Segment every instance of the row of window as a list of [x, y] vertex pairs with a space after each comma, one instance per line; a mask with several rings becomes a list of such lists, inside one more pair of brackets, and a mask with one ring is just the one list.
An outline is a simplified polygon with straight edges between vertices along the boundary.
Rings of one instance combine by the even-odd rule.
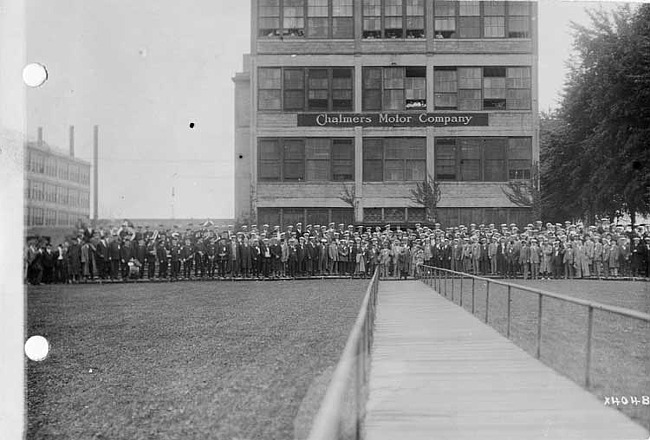
[[58, 204], [62, 206], [69, 206], [75, 208], [88, 208], [90, 203], [90, 196], [89, 192], [55, 185], [39, 181], [27, 180], [25, 187], [25, 196], [26, 200], [37, 201], [41, 201]]
[[79, 217], [78, 213], [55, 210], [55, 209], [36, 207], [27, 207], [25, 210], [25, 216], [24, 220], [26, 226], [75, 226]]
[[27, 155], [26, 166], [27, 171], [46, 175], [53, 178], [70, 181], [84, 185], [90, 185], [90, 171], [89, 167], [85, 167], [69, 163], [54, 156], [49, 156], [30, 150]]
[[[426, 37], [425, 8], [434, 6], [434, 38], [446, 38], [476, 39], [483, 38], [531, 38], [531, 2], [515, 1], [440, 1], [428, 2], [424, 0], [362, 0], [362, 38], [367, 39], [422, 39]], [[258, 0], [258, 37], [273, 38], [354, 39], [354, 0]]]
[[[347, 67], [322, 68], [282, 67], [264, 67], [258, 69], [258, 110], [263, 111], [308, 112], [353, 111], [354, 105], [353, 68]], [[501, 66], [479, 67], [442, 67], [434, 67], [434, 109], [471, 111], [480, 110], [530, 110], [532, 82], [530, 67], [505, 67]], [[426, 68], [422, 66], [394, 66], [388, 67], [362, 67], [362, 111], [384, 111], [427, 110]]]
[[[435, 138], [435, 178], [440, 181], [474, 181], [497, 182], [520, 179], [530, 179], [532, 162], [532, 139], [528, 137], [491, 137], [487, 138], [469, 137], [445, 138]], [[353, 138], [262, 138], [258, 144], [258, 180], [264, 182], [337, 181], [355, 181], [355, 165], [354, 142]], [[426, 137], [392, 137], [388, 138], [364, 138], [362, 150], [363, 182], [400, 181], [421, 181], [426, 179]]]
[[272, 226], [279, 225], [283, 231], [289, 225], [294, 225], [299, 222], [305, 225], [328, 225], [332, 222], [337, 225], [342, 224], [346, 226], [354, 223], [354, 210], [351, 208], [258, 208], [257, 213], [257, 219], [259, 224], [267, 224]]
[[[294, 225], [299, 222], [305, 225], [327, 225], [331, 222], [347, 226], [354, 223], [354, 212], [352, 208], [257, 208], [258, 223], [281, 226], [282, 231], [289, 225]], [[496, 225], [507, 223], [526, 224], [534, 220], [530, 209], [522, 208], [437, 208], [435, 221], [441, 224], [442, 229], [462, 225], [468, 226], [472, 224], [488, 224], [492, 223]], [[362, 223], [367, 224], [392, 224], [426, 222], [425, 209], [414, 207], [398, 207], [382, 208], [370, 207], [363, 209], [363, 216]]]

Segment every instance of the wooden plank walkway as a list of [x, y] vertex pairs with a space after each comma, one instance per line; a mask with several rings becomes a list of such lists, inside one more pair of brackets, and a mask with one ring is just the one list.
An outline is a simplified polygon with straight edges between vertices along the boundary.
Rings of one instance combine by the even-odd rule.
[[496, 331], [418, 281], [380, 282], [365, 428], [365, 440], [455, 439], [581, 439], [648, 439], [648, 432], [615, 409], [526, 353]]

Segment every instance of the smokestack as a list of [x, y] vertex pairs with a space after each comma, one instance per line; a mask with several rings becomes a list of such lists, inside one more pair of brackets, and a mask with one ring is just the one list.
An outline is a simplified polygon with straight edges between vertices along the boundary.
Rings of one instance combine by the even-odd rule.
[[43, 127], [38, 127], [37, 138], [38, 142], [38, 146], [42, 148], [43, 144]]
[[75, 156], [74, 145], [74, 126], [70, 126], [69, 131], [69, 153], [71, 157], [74, 157]]
[[97, 124], [94, 127], [94, 143], [93, 166], [93, 201], [94, 223], [95, 228], [98, 221], [98, 133], [99, 129]]

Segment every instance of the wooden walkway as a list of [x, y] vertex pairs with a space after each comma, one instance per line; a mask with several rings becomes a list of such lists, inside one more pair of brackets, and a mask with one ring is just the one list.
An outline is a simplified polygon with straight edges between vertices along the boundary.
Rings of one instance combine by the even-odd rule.
[[496, 331], [418, 281], [380, 282], [365, 428], [365, 440], [454, 439], [551, 439], [648, 439], [648, 432], [612, 407], [605, 406], [604, 402], [526, 353]]

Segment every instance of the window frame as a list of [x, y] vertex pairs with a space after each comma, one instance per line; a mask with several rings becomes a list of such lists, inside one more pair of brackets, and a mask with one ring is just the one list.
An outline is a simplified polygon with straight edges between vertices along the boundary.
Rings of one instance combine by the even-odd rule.
[[[427, 89], [426, 66], [362, 66], [362, 111], [397, 112], [426, 111], [427, 107]], [[402, 91], [402, 97], [399, 103], [399, 108], [388, 108], [387, 104], [393, 100], [389, 95], [391, 91]], [[389, 83], [401, 78], [387, 77], [386, 72], [393, 70], [397, 71], [398, 69], [402, 69], [401, 86], [394, 86]], [[375, 94], [375, 100], [378, 93], [379, 107], [367, 100], [371, 93]], [[378, 71], [380, 72], [379, 78], [371, 77], [370, 73]], [[419, 81], [425, 88], [416, 88], [416, 77]], [[409, 92], [413, 92], [413, 98], [409, 98]], [[408, 87], [411, 82], [413, 87]], [[374, 87], [367, 87], [372, 84]], [[379, 87], [375, 87], [377, 83]]]
[[[291, 183], [318, 182], [322, 183], [329, 182], [354, 182], [355, 178], [355, 168], [354, 137], [280, 137], [276, 138], [266, 137], [260, 137], [258, 140], [258, 165], [257, 176], [258, 182], [269, 183]], [[308, 179], [308, 162], [313, 161], [327, 162], [328, 172], [328, 179], [326, 180], [316, 178]], [[327, 141], [328, 145], [328, 159], [320, 159], [309, 156], [308, 150], [310, 139], [318, 142]], [[278, 145], [279, 157], [275, 159], [263, 159], [261, 152], [261, 148], [264, 143], [274, 143]], [[286, 145], [292, 143], [294, 144], [301, 143], [302, 153], [301, 159], [287, 159], [286, 154]], [[261, 174], [264, 168], [265, 164], [275, 164], [279, 169], [279, 175], [277, 179], [263, 178]], [[344, 163], [346, 159], [334, 159], [334, 145], [342, 146], [347, 143], [349, 152], [348, 165]], [[351, 174], [344, 178], [339, 178], [334, 174], [336, 161], [338, 166], [346, 166], [351, 170]], [[302, 170], [302, 178], [287, 178], [287, 167], [300, 167]]]
[[[265, 113], [312, 113], [335, 112], [354, 112], [355, 89], [354, 85], [354, 66], [333, 66], [285, 67], [265, 66], [258, 67], [257, 94], [257, 111]], [[327, 72], [327, 109], [310, 109], [311, 73], [323, 70]], [[271, 88], [258, 79], [263, 76], [261, 72], [266, 69], [270, 72], [275, 71], [280, 73], [279, 88], [275, 87]], [[298, 72], [302, 72], [302, 88], [287, 88], [287, 72]], [[262, 106], [263, 92], [279, 91], [279, 106], [266, 104]], [[301, 105], [287, 107], [288, 101], [287, 94], [291, 92], [302, 95]], [[335, 95], [348, 92], [350, 98], [347, 106], [341, 106], [342, 99], [336, 99]], [[336, 79], [345, 78], [347, 74], [349, 88], [337, 87], [342, 83]], [[316, 91], [325, 89], [312, 89]]]
[[[425, 0], [361, 0], [361, 7], [362, 23], [361, 36], [361, 40], [426, 40], [426, 19], [428, 4], [429, 2]], [[379, 20], [379, 29], [366, 29], [366, 20]], [[395, 19], [400, 16], [401, 27], [388, 27], [389, 18]], [[390, 6], [401, 10], [399, 15], [388, 14]], [[367, 8], [375, 11], [377, 7], [380, 14], [366, 14]], [[423, 25], [421, 29], [412, 26], [412, 23], [417, 20]], [[414, 8], [421, 9], [421, 14], [413, 13]], [[400, 6], [391, 4], [388, 2], [396, 2], [400, 2]]]
[[[477, 2], [449, 1], [437, 0], [433, 2], [434, 11], [433, 15], [434, 21], [434, 39], [485, 39], [489, 40], [510, 39], [530, 39], [532, 31], [532, 2], [528, 1], [524, 2], [501, 1], [488, 3], [496, 3], [503, 4], [503, 15], [499, 14], [486, 15], [486, 11], [490, 5], [483, 1]], [[503, 24], [498, 26], [503, 28], [503, 36], [489, 35], [486, 31], [488, 27], [489, 18], [495, 18], [503, 17]], [[454, 7], [454, 15], [440, 15], [436, 14], [436, 7], [441, 4]], [[478, 15], [463, 14], [461, 9], [465, 6], [473, 6], [472, 2], [477, 4], [479, 11]], [[511, 5], [520, 3], [527, 5], [527, 14], [513, 13], [518, 12], [514, 6], [511, 14]], [[445, 29], [438, 29], [438, 24], [445, 20], [454, 22], [454, 30]], [[524, 24], [525, 31], [511, 31], [512, 21], [517, 20]], [[475, 26], [464, 26], [463, 23], [476, 22], [470, 17], [478, 17], [478, 28]], [[468, 29], [478, 30], [478, 37], [474, 31], [470, 36], [465, 36]], [[521, 32], [526, 36], [510, 36], [511, 32]]]
[[[257, 39], [268, 40], [303, 39], [310, 39], [314, 40], [321, 39], [350, 40], [355, 38], [354, 0], [325, 0], [326, 5], [310, 5], [310, 0], [277, 0], [277, 5], [269, 5], [260, 0], [258, 4], [257, 23]], [[321, 19], [325, 22], [324, 33], [314, 34], [313, 27], [310, 22], [315, 19]], [[302, 18], [302, 28], [298, 27], [293, 28], [285, 27], [286, 20]], [[302, 15], [293, 15], [287, 16], [286, 13], [289, 8], [295, 8], [302, 9]], [[265, 19], [269, 23], [277, 19], [277, 26], [261, 26]], [[292, 1], [302, 3], [302, 7], [287, 4]], [[323, 8], [326, 8], [326, 14], [323, 16]], [[277, 7], [277, 12], [269, 10]], [[276, 3], [272, 0], [268, 0], [268, 3]], [[314, 11], [320, 13], [320, 15], [314, 15]], [[264, 8], [270, 9], [265, 11]]]
[[[426, 176], [426, 137], [410, 136], [404, 136], [402, 137], [364, 137], [362, 148], [362, 182], [366, 183], [381, 182], [379, 183], [400, 182], [418, 182], [423, 180]], [[414, 167], [409, 167], [409, 163], [422, 162], [422, 176], [413, 176]], [[401, 178], [390, 178], [390, 169], [401, 171]], [[389, 151], [398, 151], [402, 153], [401, 157], [390, 157]], [[417, 150], [422, 157], [418, 158], [411, 157], [411, 153]], [[401, 164], [400, 168], [387, 168], [387, 162], [391, 165]], [[404, 144], [401, 148], [391, 144], [401, 142]], [[378, 163], [381, 163], [381, 167], [377, 169]], [[411, 178], [409, 178], [409, 170], [411, 170]], [[371, 149], [376, 150], [371, 154]]]
[[[434, 148], [435, 164], [434, 175], [437, 180], [443, 182], [477, 182], [504, 183], [514, 180], [523, 180], [530, 179], [530, 172], [533, 166], [532, 143], [532, 137], [524, 136], [507, 137], [501, 136], [478, 137], [472, 136], [462, 137], [464, 136], [451, 137], [446, 136], [442, 137], [436, 137]], [[460, 142], [474, 140], [479, 142], [479, 174], [478, 179], [465, 179], [462, 172], [462, 163], [463, 159]], [[449, 179], [450, 174], [441, 175], [439, 165], [442, 160], [447, 160], [439, 157], [440, 152], [439, 148], [443, 146], [448, 147], [453, 147], [454, 165], [454, 177]], [[488, 162], [494, 162], [497, 161], [502, 161], [503, 165], [503, 171], [501, 175], [505, 180], [491, 179], [487, 180], [488, 168]], [[531, 159], [525, 158], [524, 159], [511, 157], [511, 147], [514, 142], [523, 140], [527, 142], [526, 148], [529, 150], [525, 153]], [[528, 161], [527, 166], [519, 169], [522, 170], [529, 169], [527, 176], [524, 172], [523, 177], [511, 177], [512, 161]], [[487, 149], [490, 144], [498, 146], [498, 141], [502, 143], [501, 147], [504, 152], [501, 158], [494, 159], [487, 154]]]
[[[529, 112], [532, 108], [532, 66], [435, 66], [433, 75], [434, 93], [434, 111], [520, 111]], [[455, 71], [456, 91], [438, 91], [438, 73], [448, 71]], [[442, 106], [438, 104], [438, 98], [447, 95], [451, 96], [455, 94], [455, 105]], [[460, 76], [462, 71], [470, 71], [480, 69], [480, 78], [471, 76]], [[499, 83], [503, 82], [503, 87], [499, 88], [494, 87], [486, 88], [486, 85]], [[528, 72], [521, 76], [509, 76], [511, 72]], [[494, 76], [499, 68], [504, 72], [503, 76]], [[496, 96], [498, 90], [503, 90], [502, 96]], [[480, 88], [476, 88], [476, 81], [480, 81]], [[485, 92], [492, 91], [494, 95]], [[489, 72], [487, 77], [485, 71]]]

